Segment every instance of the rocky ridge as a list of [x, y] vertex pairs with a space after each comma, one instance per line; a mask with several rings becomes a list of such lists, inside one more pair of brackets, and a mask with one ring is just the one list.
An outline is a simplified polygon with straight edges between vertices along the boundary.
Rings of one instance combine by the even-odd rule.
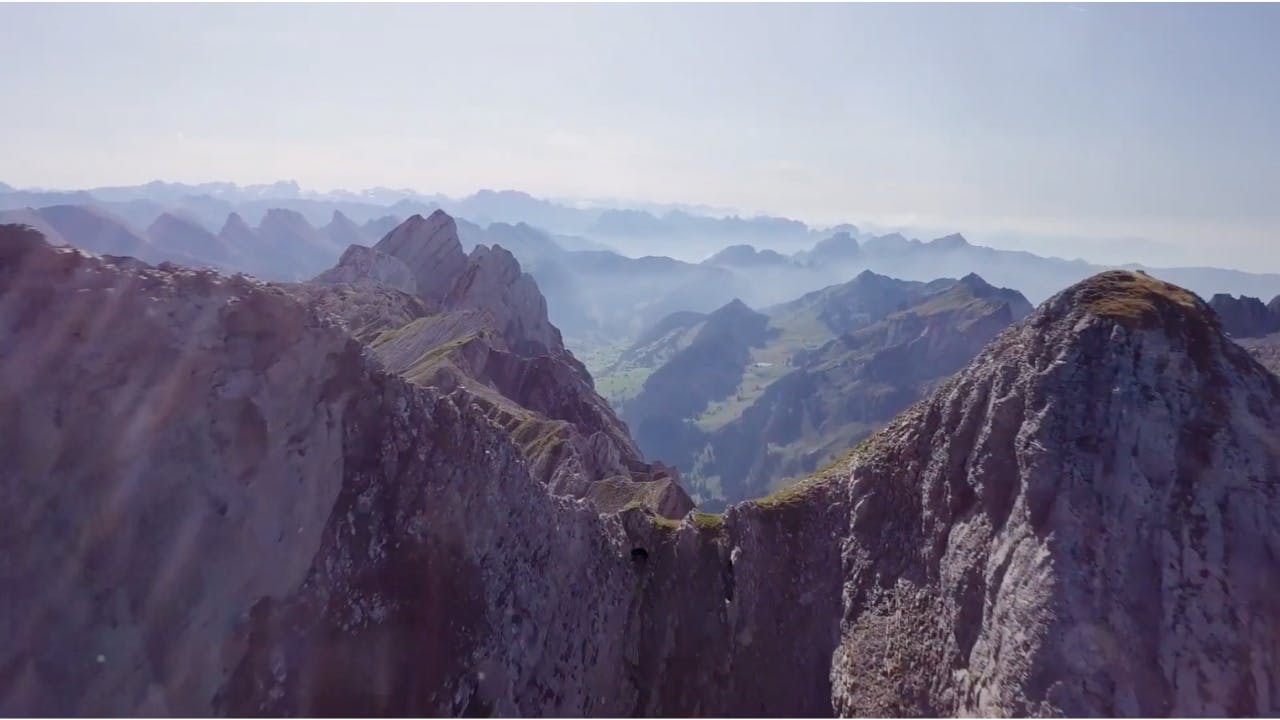
[[476, 245], [469, 256], [462, 253], [455, 222], [441, 210], [426, 218], [415, 216], [393, 230], [373, 248], [350, 247], [336, 268], [319, 275], [312, 284], [334, 288], [330, 292], [301, 291], [316, 303], [336, 292], [345, 294], [342, 303], [326, 303], [343, 315], [366, 307], [408, 306], [390, 299], [393, 291], [408, 295], [407, 272], [423, 311], [407, 318], [403, 312], [377, 329], [365, 325], [365, 337], [388, 368], [419, 384], [450, 389], [463, 388], [481, 398], [492, 420], [513, 434], [535, 469], [535, 474], [558, 493], [593, 499], [601, 507], [612, 510], [635, 501], [677, 518], [693, 507], [672, 469], [644, 461], [627, 428], [594, 389], [591, 376], [564, 346], [558, 330], [548, 321], [546, 301], [533, 280], [504, 248]]
[[0, 709], [6, 714], [690, 715], [967, 714], [1273, 714], [1280, 710], [1280, 612], [1276, 607], [1280, 382], [1222, 336], [1211, 311], [1192, 295], [1133, 273], [1107, 273], [1069, 289], [1005, 332], [960, 374], [828, 472], [768, 500], [670, 522], [638, 508], [603, 514], [586, 502], [557, 495], [532, 477], [524, 454], [470, 393], [421, 387], [392, 374], [328, 315], [269, 284], [52, 248], [24, 232], [0, 231], [0, 452], [0, 505], [7, 520], [0, 538], [0, 617], [13, 641], [0, 648]]
[[1260, 337], [1273, 333], [1280, 332], [1280, 296], [1272, 300], [1270, 304], [1265, 305], [1256, 297], [1243, 296], [1237, 297], [1223, 293], [1213, 295], [1208, 304], [1218, 315], [1226, 332], [1236, 338]]

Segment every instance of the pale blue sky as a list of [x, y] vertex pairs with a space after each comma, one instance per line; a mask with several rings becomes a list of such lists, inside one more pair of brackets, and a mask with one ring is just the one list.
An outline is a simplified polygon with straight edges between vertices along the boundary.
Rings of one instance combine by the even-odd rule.
[[553, 197], [613, 197], [711, 204], [786, 215], [814, 222], [869, 221], [955, 228], [980, 237], [984, 231], [1145, 238], [1173, 242], [1195, 256], [1280, 271], [1280, 6], [1174, 5], [470, 6], [132, 6], [2, 5], [0, 9], [0, 180], [22, 186], [83, 187], [165, 180], [263, 182], [290, 177], [313, 189], [383, 185], [459, 195], [484, 187], [513, 188]]

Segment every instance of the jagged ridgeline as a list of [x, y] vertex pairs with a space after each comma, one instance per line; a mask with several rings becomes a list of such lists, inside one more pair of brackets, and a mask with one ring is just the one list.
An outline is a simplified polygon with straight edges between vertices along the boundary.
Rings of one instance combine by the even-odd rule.
[[709, 516], [691, 509], [673, 474], [645, 462], [550, 324], [536, 287], [499, 247], [461, 254], [447, 216], [415, 217], [311, 283], [281, 285], [52, 247], [30, 230], [0, 227], [0, 558], [0, 711], [7, 715], [1014, 715], [1273, 715], [1280, 711], [1280, 538], [1280, 382], [1224, 335], [1214, 312], [1193, 294], [1136, 272], [1106, 272], [1066, 289], [999, 334], [967, 366], [831, 468], [776, 495]]

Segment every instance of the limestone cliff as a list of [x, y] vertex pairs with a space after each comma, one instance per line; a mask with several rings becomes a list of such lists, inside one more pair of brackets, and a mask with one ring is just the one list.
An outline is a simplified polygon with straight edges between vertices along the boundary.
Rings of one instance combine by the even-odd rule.
[[513, 435], [492, 420], [483, 393], [422, 387], [391, 373], [330, 314], [283, 289], [246, 279], [85, 255], [0, 227], [0, 588], [0, 712], [6, 715], [579, 715], [1074, 714], [1274, 714], [1280, 710], [1280, 610], [1276, 604], [1280, 382], [1222, 336], [1208, 308], [1187, 293], [1128, 272], [1102, 275], [1066, 291], [997, 338], [966, 370], [825, 474], [770, 499], [673, 522], [636, 507], [604, 514], [588, 501], [558, 495], [535, 478]]

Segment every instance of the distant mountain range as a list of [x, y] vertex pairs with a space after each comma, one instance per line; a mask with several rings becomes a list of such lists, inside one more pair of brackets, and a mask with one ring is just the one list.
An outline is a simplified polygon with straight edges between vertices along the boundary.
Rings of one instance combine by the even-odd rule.
[[737, 299], [708, 315], [681, 313], [663, 320], [600, 376], [602, 387], [618, 372], [644, 379], [636, 396], [620, 401], [621, 411], [646, 456], [661, 457], [680, 468], [695, 499], [710, 509], [765, 494], [832, 461], [969, 361], [997, 332], [1031, 312], [1031, 305], [1016, 291], [995, 288], [975, 275], [926, 283], [898, 280], [865, 271], [852, 280], [758, 313]]
[[[568, 346], [587, 359], [593, 370], [604, 369], [646, 329], [674, 311], [708, 313], [737, 298], [750, 307], [768, 307], [825, 287], [843, 283], [865, 270], [896, 278], [923, 282], [975, 273], [994, 285], [1011, 288], [1036, 303], [1069, 285], [1112, 266], [980, 246], [955, 233], [924, 242], [898, 233], [871, 234], [847, 224], [821, 230], [784, 217], [711, 217], [680, 208], [576, 207], [509, 190], [484, 190], [461, 199], [383, 188], [357, 192], [307, 193], [291, 182], [241, 187], [230, 183], [187, 184], [154, 182], [146, 185], [59, 192], [0, 188], [0, 222], [20, 222], [38, 227], [52, 241], [76, 245], [97, 252], [251, 273], [270, 280], [304, 280], [333, 265], [349, 245], [372, 246], [408, 216], [444, 209], [457, 219], [462, 245], [499, 245], [509, 250], [538, 282], [549, 303], [552, 321], [564, 332]], [[1267, 298], [1280, 295], [1280, 275], [1201, 267], [1163, 267], [1150, 262], [1122, 266], [1146, 271], [1209, 298], [1220, 293]]]

